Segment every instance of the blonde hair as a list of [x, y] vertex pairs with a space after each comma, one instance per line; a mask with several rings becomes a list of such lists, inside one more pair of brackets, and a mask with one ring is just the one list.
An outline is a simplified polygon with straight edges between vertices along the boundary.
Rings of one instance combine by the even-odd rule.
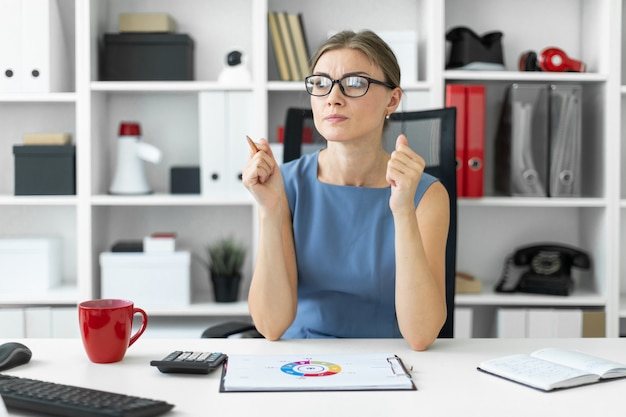
[[322, 55], [328, 51], [346, 48], [360, 51], [367, 56], [369, 60], [380, 68], [383, 72], [386, 81], [396, 87], [400, 87], [401, 76], [399, 64], [395, 55], [387, 43], [383, 40], [374, 32], [370, 30], [364, 30], [357, 32], [346, 30], [338, 33], [328, 38], [318, 49], [311, 61], [311, 69], [313, 69]]

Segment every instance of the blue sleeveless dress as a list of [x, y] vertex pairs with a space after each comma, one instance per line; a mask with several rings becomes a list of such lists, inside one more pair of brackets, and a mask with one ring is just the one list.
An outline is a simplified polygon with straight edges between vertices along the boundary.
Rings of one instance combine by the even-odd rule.
[[[340, 186], [323, 183], [317, 179], [318, 163], [318, 153], [305, 155], [281, 166], [287, 196], [292, 215], [298, 275], [298, 307], [295, 319], [282, 338], [388, 338], [401, 337], [395, 312], [395, 275], [394, 224], [389, 204], [391, 188], [369, 188], [350, 186]], [[416, 206], [429, 186], [437, 180], [424, 172], [415, 195]]]

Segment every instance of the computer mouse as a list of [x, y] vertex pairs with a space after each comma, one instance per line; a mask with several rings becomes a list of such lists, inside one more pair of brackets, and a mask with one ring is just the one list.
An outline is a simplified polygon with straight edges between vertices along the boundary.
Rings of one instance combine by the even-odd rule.
[[8, 342], [0, 345], [0, 371], [7, 370], [17, 366], [25, 364], [30, 361], [32, 354], [31, 350], [26, 346], [17, 342]]

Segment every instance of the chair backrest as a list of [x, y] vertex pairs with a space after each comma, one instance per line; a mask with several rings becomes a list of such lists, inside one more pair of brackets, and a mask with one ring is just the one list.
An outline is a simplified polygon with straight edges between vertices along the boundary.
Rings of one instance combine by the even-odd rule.
[[[447, 240], [446, 253], [446, 289], [447, 319], [438, 337], [453, 337], [454, 304], [456, 265], [457, 215], [456, 168], [456, 108], [443, 108], [431, 110], [404, 112], [398, 112], [391, 114], [383, 136], [383, 147], [390, 152], [395, 148], [395, 142], [398, 135], [403, 132], [409, 140], [409, 146], [423, 157], [426, 162], [426, 172], [438, 178], [448, 192], [450, 199], [450, 226]], [[305, 127], [313, 128], [311, 109], [291, 108], [287, 111], [284, 135], [283, 163], [300, 157], [303, 152], [302, 133]], [[319, 142], [315, 148], [324, 147]], [[313, 133], [314, 143], [318, 134]]]

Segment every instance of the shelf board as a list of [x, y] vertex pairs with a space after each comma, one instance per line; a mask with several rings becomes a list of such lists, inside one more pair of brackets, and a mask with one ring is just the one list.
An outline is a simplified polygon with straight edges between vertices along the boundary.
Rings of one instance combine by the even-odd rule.
[[75, 102], [77, 96], [75, 92], [61, 92], [57, 93], [0, 93], [0, 102], [27, 102], [38, 103], [42, 102], [57, 103], [55, 102], [64, 103], [71, 103]]
[[534, 197], [514, 197], [505, 196], [501, 197], [464, 198], [457, 199], [459, 207], [543, 207], [547, 208], [554, 207], [568, 207], [577, 208], [581, 207], [602, 208], [607, 206], [607, 200], [603, 198], [556, 198]]
[[93, 81], [90, 86], [92, 91], [111, 92], [186, 92], [213, 91], [222, 91], [226, 90], [239, 91], [251, 91], [253, 87], [251, 83], [246, 83], [237, 85], [231, 84], [226, 84], [210, 81], [114, 81]]
[[606, 303], [606, 297], [590, 291], [582, 289], [573, 291], [569, 296], [563, 296], [521, 293], [501, 294], [495, 293], [492, 286], [486, 286], [481, 294], [457, 294], [455, 297], [455, 306], [506, 306], [537, 307], [541, 306], [566, 307], [576, 306], [595, 307], [604, 307]]
[[32, 291], [26, 292], [22, 291], [13, 293], [9, 292], [3, 292], [0, 296], [0, 305], [5, 306], [73, 306], [77, 305], [79, 296], [78, 290], [75, 284], [53, 288], [47, 291]]
[[0, 195], [0, 206], [18, 206], [22, 205], [35, 206], [74, 206], [77, 202], [77, 197], [74, 195], [67, 196], [47, 195], [43, 196], [39, 195], [33, 196]]
[[193, 303], [187, 307], [175, 308], [145, 308], [146, 312], [151, 316], [174, 317], [249, 317], [248, 305], [246, 301], [238, 301], [240, 302], [226, 303], [207, 302], [205, 303]]
[[553, 72], [533, 72], [511, 71], [482, 71], [460, 70], [446, 70], [444, 76], [447, 81], [462, 80], [471, 80], [488, 82], [495, 81], [509, 81], [514, 82], [518, 81], [547, 82], [605, 82], [608, 78], [606, 74], [565, 72], [561, 73]]
[[183, 195], [161, 194], [157, 194], [133, 196], [97, 195], [91, 197], [91, 203], [95, 206], [195, 206], [218, 205], [232, 206], [249, 205], [253, 205], [253, 200], [251, 196], [245, 195], [231, 197], [227, 196], [219, 197], [196, 195]]

